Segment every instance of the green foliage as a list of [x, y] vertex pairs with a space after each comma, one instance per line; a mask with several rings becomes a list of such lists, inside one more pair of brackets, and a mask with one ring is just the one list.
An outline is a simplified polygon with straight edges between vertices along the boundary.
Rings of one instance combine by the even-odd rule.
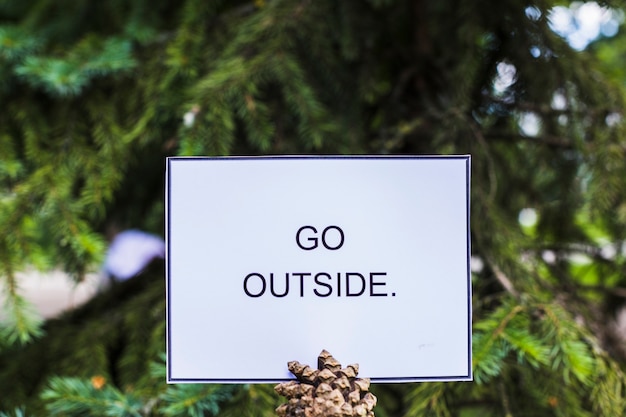
[[[136, 64], [131, 55], [131, 42], [128, 40], [112, 38], [104, 41], [88, 38], [83, 40], [63, 57], [50, 57], [28, 56], [15, 70], [16, 74], [22, 78], [29, 84], [36, 88], [41, 88], [52, 95], [65, 96], [75, 96], [80, 94], [82, 90], [96, 78], [109, 76], [116, 73], [127, 71], [133, 68]], [[17, 52], [11, 51], [13, 55]]]
[[0, 417], [27, 417], [27, 416], [21, 408], [17, 408], [19, 409], [16, 409], [11, 413], [0, 412]]
[[90, 380], [75, 378], [53, 378], [49, 381], [47, 389], [42, 392], [41, 396], [46, 402], [49, 415], [70, 416], [114, 416], [137, 417], [156, 414], [169, 417], [200, 417], [208, 415], [218, 415], [221, 405], [231, 399], [235, 391], [240, 391], [241, 387], [231, 385], [227, 386], [211, 385], [187, 384], [167, 387], [157, 398], [142, 398], [132, 392], [123, 392], [111, 385], [102, 376], [95, 376]]
[[6, 317], [5, 323], [0, 328], [0, 338], [3, 344], [11, 345], [17, 343], [25, 344], [33, 339], [42, 335], [41, 325], [42, 319], [28, 302], [20, 294], [14, 294], [13, 296], [9, 295], [4, 305], [4, 310]]
[[[265, 0], [252, 2], [211, 0], [107, 2], [63, 0], [1, 1], [0, 7], [0, 231], [0, 273], [7, 319], [0, 326], [0, 407], [5, 413], [43, 415], [200, 415], [269, 417], [278, 401], [270, 386], [165, 386], [159, 356], [163, 352], [164, 314], [162, 275], [132, 291], [99, 296], [83, 310], [43, 325], [23, 298], [17, 272], [27, 267], [66, 269], [77, 282], [101, 263], [109, 231], [133, 226], [158, 233], [163, 230], [163, 158], [170, 155], [343, 154], [472, 154], [472, 251], [480, 267], [474, 273], [474, 382], [376, 386], [381, 416], [616, 416], [625, 413], [624, 337], [614, 330], [617, 313], [624, 307], [626, 219], [625, 75], [621, 59], [626, 46], [624, 33], [594, 42], [586, 51], [576, 51], [550, 29], [550, 9], [561, 2], [472, 0], [468, 2], [388, 0], [352, 1]], [[534, 208], [539, 220], [531, 227], [519, 226], [518, 215], [524, 208]], [[622, 10], [623, 2], [611, 2], [610, 6]], [[107, 381], [99, 388], [93, 377]]]
[[[46, 401], [48, 415], [71, 416], [120, 416], [137, 417], [153, 415], [168, 417], [197, 417], [235, 414], [240, 415], [263, 415], [248, 408], [253, 403], [266, 409], [268, 404], [260, 404], [254, 399], [262, 389], [233, 385], [218, 385], [184, 384], [166, 387], [157, 397], [139, 397], [132, 392], [123, 392], [105, 382], [103, 377], [94, 377], [90, 380], [75, 378], [57, 378], [50, 379], [47, 389], [42, 392], [41, 397]], [[273, 401], [268, 405], [273, 405]]]
[[[195, 417], [225, 415], [238, 415], [263, 416], [267, 415], [266, 410], [275, 408], [275, 400], [267, 386], [254, 387], [239, 385], [215, 385], [193, 384], [165, 385], [165, 355], [161, 355], [161, 360], [150, 364], [152, 378], [158, 378], [159, 382], [156, 389], [137, 389], [129, 388], [122, 391], [116, 387], [102, 375], [96, 375], [89, 378], [63, 377], [54, 377], [50, 378], [41, 394], [41, 399], [45, 402], [48, 415], [71, 416], [132, 416], [136, 417], [158, 415], [169, 417]], [[260, 408], [260, 412], [254, 411]]]
[[0, 28], [0, 55], [4, 61], [10, 63], [19, 62], [25, 57], [37, 52], [42, 46], [42, 41], [38, 38], [27, 31], [17, 26], [7, 25]]
[[473, 354], [476, 381], [480, 383], [488, 382], [490, 378], [500, 375], [506, 360], [512, 356], [516, 358], [518, 364], [536, 368], [548, 366], [554, 371], [560, 370], [564, 381], [569, 384], [572, 374], [583, 386], [592, 383], [598, 360], [602, 360], [588, 343], [586, 334], [575, 323], [560, 306], [543, 304], [533, 305], [525, 305], [510, 302], [501, 306], [485, 320], [476, 323], [474, 339], [475, 348]]
[[434, 383], [423, 384], [411, 390], [407, 398], [408, 407], [407, 415], [420, 415], [438, 417], [452, 417], [446, 397], [447, 391], [444, 383]]
[[217, 415], [220, 409], [220, 403], [230, 399], [237, 387], [233, 386], [207, 385], [191, 384], [181, 384], [181, 385], [169, 387], [161, 397], [165, 405], [160, 409], [164, 416], [179, 416], [200, 417], [206, 415]]
[[118, 416], [123, 417], [136, 417], [141, 416], [141, 402], [131, 396], [124, 394], [109, 385], [101, 387], [91, 383], [75, 378], [52, 378], [49, 384], [49, 389], [42, 392], [42, 398], [50, 402], [48, 409], [51, 415], [73, 416], [86, 415]]
[[[58, 381], [54, 386], [60, 389], [71, 389], [76, 383], [64, 384], [62, 377], [68, 377], [84, 387], [92, 386], [92, 378], [105, 382], [111, 391], [107, 391], [107, 395], [121, 394], [135, 396], [127, 401], [130, 405], [138, 398], [143, 398], [144, 392], [156, 392], [155, 383], [148, 370], [149, 366], [164, 349], [164, 315], [165, 303], [163, 299], [164, 283], [162, 279], [163, 267], [155, 264], [146, 274], [133, 280], [121, 283], [100, 294], [87, 304], [66, 314], [62, 317], [45, 323], [45, 334], [35, 341], [24, 346], [6, 347], [6, 351], [0, 355], [0, 389], [3, 393], [0, 410], [6, 411], [24, 404], [29, 415], [47, 415], [44, 402], [38, 395], [45, 390], [50, 390], [49, 379], [57, 377]], [[156, 383], [162, 388], [164, 379], [159, 378]], [[76, 347], [74, 354], [66, 353]]]

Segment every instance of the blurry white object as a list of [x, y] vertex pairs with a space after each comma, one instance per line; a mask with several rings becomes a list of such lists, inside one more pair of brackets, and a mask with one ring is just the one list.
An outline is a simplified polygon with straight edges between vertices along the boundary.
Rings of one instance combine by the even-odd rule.
[[140, 273], [150, 262], [156, 258], [164, 258], [165, 252], [165, 243], [163, 239], [155, 235], [137, 230], [131, 229], [122, 232], [116, 235], [111, 244], [107, 252], [104, 265], [104, 270], [107, 275], [118, 280], [126, 280]]
[[[98, 274], [87, 274], [81, 282], [76, 284], [67, 273], [57, 269], [50, 271], [43, 272], [31, 267], [16, 273], [16, 278], [20, 285], [20, 293], [35, 309], [45, 319], [56, 317], [65, 312], [81, 305], [97, 293], [100, 278]], [[0, 287], [0, 305], [3, 305], [6, 295], [6, 291]], [[6, 320], [7, 316], [5, 312], [0, 309], [0, 321]]]

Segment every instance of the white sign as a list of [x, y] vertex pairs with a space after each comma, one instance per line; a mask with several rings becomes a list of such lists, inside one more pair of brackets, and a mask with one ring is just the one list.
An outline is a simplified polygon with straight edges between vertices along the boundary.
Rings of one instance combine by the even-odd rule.
[[167, 159], [167, 363], [169, 383], [218, 382], [222, 383], [277, 382], [293, 378], [286, 366], [292, 359], [315, 366], [319, 354], [324, 348], [344, 364], [359, 363], [359, 376], [382, 382], [471, 380], [471, 298], [469, 215], [470, 156], [415, 157], [372, 157], [176, 157]]

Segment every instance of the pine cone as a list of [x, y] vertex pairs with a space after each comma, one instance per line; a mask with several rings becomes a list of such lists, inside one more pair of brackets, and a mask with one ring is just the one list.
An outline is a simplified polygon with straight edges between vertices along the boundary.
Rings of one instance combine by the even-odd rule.
[[373, 409], [377, 401], [376, 397], [369, 392], [370, 381], [366, 378], [362, 379], [356, 378], [359, 369], [358, 364], [349, 365], [345, 368], [341, 368], [341, 364], [327, 351], [323, 349], [318, 358], [318, 369], [316, 370], [307, 365], [303, 365], [296, 361], [288, 362], [288, 368], [296, 377], [298, 381], [291, 381], [277, 385], [275, 389], [278, 394], [287, 398], [288, 402], [275, 409], [279, 417], [374, 417]]

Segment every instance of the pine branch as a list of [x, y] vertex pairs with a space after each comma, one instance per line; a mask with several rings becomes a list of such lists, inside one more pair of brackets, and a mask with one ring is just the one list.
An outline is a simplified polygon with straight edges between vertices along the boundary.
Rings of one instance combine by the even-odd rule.
[[[94, 80], [98, 78], [125, 73], [134, 68], [136, 63], [132, 56], [131, 44], [129, 40], [114, 37], [101, 41], [94, 37], [86, 37], [79, 42], [63, 56], [46, 56], [34, 54], [35, 46], [24, 47], [20, 50], [25, 56], [15, 67], [15, 74], [35, 88], [41, 88], [54, 97], [78, 96]], [[26, 55], [26, 51], [31, 52], [31, 54]]]
[[163, 404], [158, 410], [165, 416], [178, 416], [201, 417], [208, 415], [216, 416], [219, 412], [223, 403], [231, 399], [239, 387], [232, 385], [182, 384], [174, 386], [170, 386], [166, 390], [160, 397]]
[[28, 417], [23, 408], [17, 408], [11, 413], [0, 411], [0, 417]]
[[49, 387], [42, 394], [42, 398], [48, 401], [48, 410], [51, 415], [73, 416], [92, 415], [109, 415], [119, 417], [141, 417], [142, 403], [137, 399], [129, 394], [125, 394], [110, 385], [101, 377], [94, 377], [90, 382], [76, 378], [63, 378], [55, 377], [50, 380]]
[[25, 344], [33, 339], [42, 335], [42, 319], [33, 309], [32, 305], [25, 300], [19, 292], [17, 279], [14, 272], [14, 268], [17, 261], [12, 259], [11, 255], [13, 251], [10, 247], [9, 236], [0, 237], [0, 273], [5, 289], [4, 310], [7, 316], [6, 323], [0, 327], [0, 337], [3, 341], [3, 344], [11, 345], [15, 343]]
[[572, 373], [577, 380], [586, 385], [592, 382], [596, 359], [592, 354], [589, 346], [586, 341], [582, 336], [574, 321], [568, 318], [566, 312], [558, 306], [554, 305], [543, 305], [541, 309], [545, 315], [544, 325], [546, 325], [547, 337], [552, 341], [553, 345], [550, 355], [552, 364], [555, 369], [561, 369], [563, 373], [563, 377], [566, 382], [570, 381]]
[[409, 406], [405, 413], [405, 417], [421, 415], [425, 415], [439, 417], [452, 417], [453, 414], [448, 407], [446, 399], [446, 384], [434, 382], [433, 383], [421, 384], [417, 387], [410, 390], [407, 399]]

